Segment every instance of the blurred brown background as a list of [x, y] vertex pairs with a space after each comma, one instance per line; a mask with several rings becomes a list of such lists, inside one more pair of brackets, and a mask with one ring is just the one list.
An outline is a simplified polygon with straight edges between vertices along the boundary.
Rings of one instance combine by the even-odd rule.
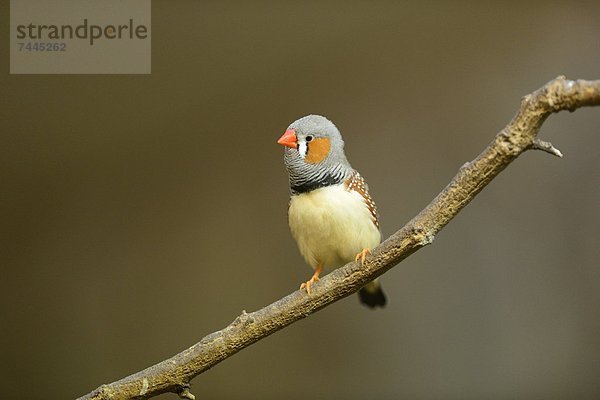
[[[349, 159], [368, 181], [380, 211], [385, 236], [402, 226], [440, 191], [463, 163], [473, 158], [512, 117], [522, 97], [561, 73], [571, 78], [600, 78], [600, 4], [572, 2], [352, 3], [230, 3], [153, 0], [152, 76], [8, 76], [8, 2], [2, 2], [2, 88], [0, 164], [2, 398], [70, 399], [171, 356], [232, 321], [243, 309], [253, 311], [291, 292], [310, 275], [287, 229], [288, 186], [280, 147], [275, 142], [292, 120], [312, 112], [330, 117], [344, 134]], [[248, 348], [193, 381], [193, 392], [201, 399], [527, 399], [600, 398], [600, 238], [599, 109], [584, 109], [551, 117], [540, 134], [564, 152], [563, 161], [540, 152], [527, 153], [504, 172], [436, 238], [434, 243], [382, 277], [390, 302], [385, 311], [368, 311], [352, 296]]]

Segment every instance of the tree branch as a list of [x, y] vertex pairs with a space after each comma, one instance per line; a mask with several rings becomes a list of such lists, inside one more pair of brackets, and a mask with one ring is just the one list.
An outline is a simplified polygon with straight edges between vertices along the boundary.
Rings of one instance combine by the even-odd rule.
[[194, 399], [189, 389], [190, 380], [246, 347], [267, 336], [357, 291], [368, 282], [384, 273], [417, 250], [431, 243], [437, 233], [495, 177], [525, 150], [536, 149], [561, 157], [560, 151], [550, 144], [536, 138], [542, 124], [551, 114], [564, 110], [573, 111], [579, 107], [600, 105], [600, 81], [570, 80], [560, 76], [522, 99], [520, 108], [512, 120], [474, 160], [463, 165], [453, 179], [433, 201], [406, 225], [373, 250], [362, 266], [354, 262], [349, 263], [326, 276], [313, 286], [309, 297], [304, 290], [299, 290], [255, 312], [249, 313], [243, 312], [226, 328], [208, 335], [195, 345], [180, 353], [151, 367], [115, 382], [102, 386], [79, 399], [111, 400], [132, 399], [145, 399], [167, 392], [177, 393], [181, 398]]

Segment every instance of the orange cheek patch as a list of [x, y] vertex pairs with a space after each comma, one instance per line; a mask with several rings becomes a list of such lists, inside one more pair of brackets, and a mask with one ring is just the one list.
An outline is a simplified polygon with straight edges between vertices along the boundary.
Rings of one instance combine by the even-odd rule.
[[330, 150], [331, 146], [330, 142], [328, 138], [318, 138], [308, 143], [308, 151], [306, 156], [305, 161], [312, 164], [318, 163], [324, 160], [328, 154]]

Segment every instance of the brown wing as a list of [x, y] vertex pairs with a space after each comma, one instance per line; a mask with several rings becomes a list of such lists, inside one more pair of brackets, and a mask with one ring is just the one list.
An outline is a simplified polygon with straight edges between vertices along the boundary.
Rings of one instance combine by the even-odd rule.
[[377, 209], [375, 203], [369, 194], [368, 185], [359, 173], [355, 171], [351, 177], [344, 182], [344, 184], [348, 190], [354, 191], [360, 194], [363, 198], [370, 212], [373, 219], [374, 224], [379, 228], [378, 218], [378, 214]]

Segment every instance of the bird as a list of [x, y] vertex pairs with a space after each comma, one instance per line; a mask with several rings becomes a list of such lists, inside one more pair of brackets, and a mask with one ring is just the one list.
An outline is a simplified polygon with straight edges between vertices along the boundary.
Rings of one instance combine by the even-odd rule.
[[[365, 180], [349, 163], [344, 152], [344, 142], [338, 128], [326, 117], [318, 115], [307, 115], [291, 123], [276, 143], [284, 146], [284, 163], [289, 177], [290, 197], [288, 208], [288, 221], [291, 232], [305, 261], [315, 270], [313, 276], [300, 286], [310, 296], [311, 286], [317, 282], [323, 271], [334, 269], [354, 260], [364, 263], [366, 255], [381, 242], [381, 233], [377, 208]], [[374, 280], [358, 290], [360, 302], [369, 308], [384, 307], [387, 300], [378, 280]]]

